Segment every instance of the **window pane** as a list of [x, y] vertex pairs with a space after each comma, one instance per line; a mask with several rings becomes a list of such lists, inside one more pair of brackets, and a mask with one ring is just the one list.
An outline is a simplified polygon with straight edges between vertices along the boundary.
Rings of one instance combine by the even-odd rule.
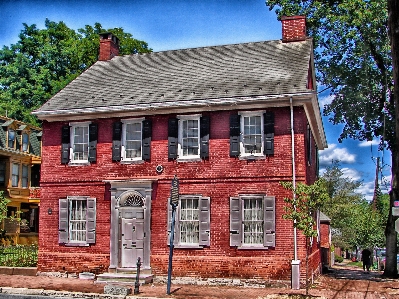
[[183, 156], [198, 155], [199, 155], [199, 121], [200, 120], [197, 119], [193, 120], [182, 120], [182, 141], [181, 139], [182, 154]]
[[18, 187], [19, 183], [19, 164], [12, 164], [12, 187]]
[[142, 154], [141, 150], [142, 144], [142, 124], [141, 122], [138, 122], [134, 123], [127, 123], [125, 126], [125, 141], [124, 139], [125, 151], [124, 158], [127, 159], [141, 158]]
[[179, 220], [180, 236], [180, 243], [191, 244], [199, 244], [199, 200], [196, 196], [192, 198], [184, 198], [180, 199], [180, 216]]
[[8, 147], [13, 148], [15, 143], [14, 140], [15, 142], [15, 131], [12, 129], [8, 129]]
[[248, 154], [252, 154], [261, 153], [262, 147], [262, 135], [261, 120], [261, 116], [259, 115], [257, 116], [244, 116], [243, 141], [244, 153]]
[[86, 222], [87, 200], [70, 200], [70, 217], [69, 221], [70, 227], [69, 226], [70, 240], [72, 242], [86, 242]]
[[73, 160], [83, 161], [87, 161], [88, 159], [88, 131], [89, 127], [87, 126], [83, 126], [79, 127], [74, 127], [73, 144]]
[[264, 233], [264, 224], [263, 201], [263, 197], [253, 197], [251, 198], [244, 198], [243, 201], [243, 244], [263, 244]]
[[5, 179], [6, 169], [6, 165], [4, 161], [0, 161], [0, 186], [4, 186], [5, 184]]
[[28, 165], [22, 165], [22, 188], [27, 188], [28, 186]]
[[26, 133], [23, 133], [22, 136], [22, 151], [28, 151], [29, 137], [30, 136]]

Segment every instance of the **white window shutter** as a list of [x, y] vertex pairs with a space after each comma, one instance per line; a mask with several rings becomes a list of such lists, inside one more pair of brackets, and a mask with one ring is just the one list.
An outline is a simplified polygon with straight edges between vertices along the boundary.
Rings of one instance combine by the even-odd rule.
[[265, 196], [264, 199], [264, 246], [271, 247], [275, 247], [275, 197], [273, 196]]
[[86, 243], [91, 244], [95, 243], [96, 235], [96, 198], [88, 198], [87, 201], [87, 206], [86, 227]]
[[208, 197], [200, 197], [199, 200], [199, 245], [202, 246], [210, 246], [210, 198]]
[[241, 246], [241, 221], [242, 223], [241, 216], [241, 209], [240, 201], [239, 197], [231, 197], [230, 200], [230, 246]]
[[68, 226], [69, 228], [68, 222], [69, 224], [68, 213], [69, 209], [68, 204], [68, 199], [66, 198], [61, 198], [63, 199], [59, 199], [59, 243], [68, 243]]

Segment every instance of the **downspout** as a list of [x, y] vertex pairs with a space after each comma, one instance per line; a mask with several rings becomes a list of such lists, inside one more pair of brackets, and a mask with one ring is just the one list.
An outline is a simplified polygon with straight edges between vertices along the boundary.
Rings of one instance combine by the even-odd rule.
[[[294, 121], [293, 108], [292, 97], [290, 97], [290, 112], [291, 132], [291, 137], [292, 157], [292, 176], [293, 194], [293, 198], [297, 197], [296, 196], [295, 194], [296, 182], [295, 161], [295, 155], [294, 134]], [[294, 260], [297, 260], [297, 230], [295, 226], [294, 229]]]
[[[294, 260], [291, 261], [291, 268], [292, 272], [291, 283], [291, 289], [300, 289], [300, 260], [298, 260], [297, 245], [297, 230], [295, 226], [295, 219], [294, 222], [293, 235], [294, 241]], [[295, 159], [295, 155], [294, 136], [294, 117], [293, 104], [292, 97], [290, 97], [290, 115], [291, 135], [291, 139], [292, 161], [292, 174], [293, 196], [294, 200], [296, 196], [295, 192], [296, 184]], [[296, 209], [295, 205], [293, 209]]]

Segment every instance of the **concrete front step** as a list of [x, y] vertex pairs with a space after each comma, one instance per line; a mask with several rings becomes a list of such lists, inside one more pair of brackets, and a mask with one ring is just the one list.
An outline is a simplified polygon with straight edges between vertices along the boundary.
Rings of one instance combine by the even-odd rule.
[[[136, 280], [136, 274], [130, 273], [103, 273], [96, 276], [96, 280], [95, 283], [103, 283], [128, 284], [134, 284]], [[149, 273], [140, 273], [139, 281], [140, 285], [152, 283], [153, 279], [153, 275]]]

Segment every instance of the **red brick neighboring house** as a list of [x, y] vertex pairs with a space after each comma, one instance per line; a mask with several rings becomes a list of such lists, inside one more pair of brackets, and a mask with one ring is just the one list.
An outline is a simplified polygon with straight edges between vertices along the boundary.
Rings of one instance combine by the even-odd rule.
[[[180, 197], [176, 216], [175, 245], [173, 261], [173, 276], [289, 279], [291, 275], [291, 262], [294, 258], [294, 236], [292, 222], [282, 219], [284, 202], [283, 198], [292, 195], [279, 185], [279, 181], [314, 182], [318, 171], [317, 151], [327, 147], [317, 98], [312, 41], [305, 36], [304, 17], [286, 18], [283, 40], [278, 40], [118, 56], [118, 40], [109, 33], [101, 34], [100, 60], [34, 112], [43, 122], [41, 205], [38, 270], [42, 272], [115, 272], [135, 269], [138, 256], [142, 261], [142, 269], [150, 270], [154, 275], [166, 275], [168, 266], [170, 222], [170, 206], [168, 201], [172, 179], [176, 174], [180, 183]], [[318, 273], [321, 265], [320, 243], [315, 240], [310, 257], [311, 272]], [[305, 238], [298, 232], [296, 240], [298, 259], [305, 265]]]
[[334, 259], [330, 256], [332, 256], [331, 248], [332, 244], [331, 237], [331, 228], [330, 226], [331, 220], [328, 216], [321, 212], [320, 213], [319, 219], [320, 225], [320, 237], [321, 259], [322, 265], [324, 268], [328, 268], [333, 265]]

